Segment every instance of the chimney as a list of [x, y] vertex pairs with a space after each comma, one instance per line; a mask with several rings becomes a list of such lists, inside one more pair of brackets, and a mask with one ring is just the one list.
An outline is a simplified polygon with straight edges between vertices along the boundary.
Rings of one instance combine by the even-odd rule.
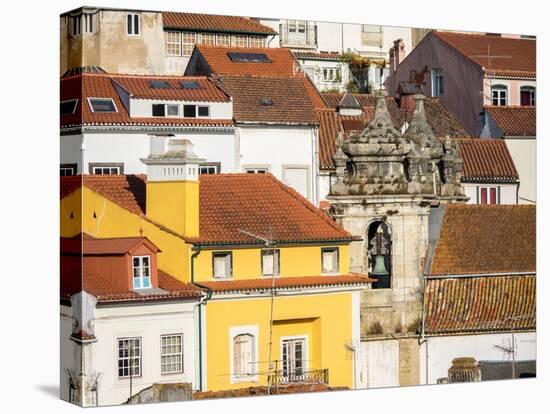
[[405, 56], [405, 44], [402, 38], [400, 38], [396, 40], [395, 39], [393, 48], [394, 52], [394, 71], [396, 70], [400, 63], [404, 60]]
[[389, 66], [391, 73], [395, 72], [396, 68], [395, 63], [395, 54], [394, 47], [393, 47], [389, 49]]
[[147, 167], [146, 202], [146, 214], [149, 219], [166, 227], [176, 233], [185, 237], [199, 237], [199, 163], [206, 161], [197, 157], [193, 150], [193, 145], [190, 140], [169, 138], [162, 136], [152, 136], [150, 140], [150, 156], [141, 160]]

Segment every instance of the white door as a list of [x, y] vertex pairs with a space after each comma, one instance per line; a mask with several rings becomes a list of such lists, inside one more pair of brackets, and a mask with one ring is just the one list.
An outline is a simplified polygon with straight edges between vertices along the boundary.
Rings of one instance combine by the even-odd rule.
[[306, 343], [305, 338], [301, 338], [297, 339], [293, 339], [283, 340], [282, 345], [282, 359], [283, 381], [293, 382], [301, 380], [305, 369], [305, 349]]

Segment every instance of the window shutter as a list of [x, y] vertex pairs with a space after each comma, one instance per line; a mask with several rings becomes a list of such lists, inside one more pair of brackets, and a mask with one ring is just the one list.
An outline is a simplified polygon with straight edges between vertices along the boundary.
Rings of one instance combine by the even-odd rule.
[[480, 204], [487, 204], [487, 188], [481, 188], [480, 191], [480, 200], [481, 200]]
[[239, 336], [235, 336], [233, 340], [234, 346], [233, 351], [234, 375], [240, 375], [241, 373], [241, 362], [240, 358], [241, 352], [241, 344]]
[[490, 188], [490, 204], [497, 204], [496, 197], [496, 188]]

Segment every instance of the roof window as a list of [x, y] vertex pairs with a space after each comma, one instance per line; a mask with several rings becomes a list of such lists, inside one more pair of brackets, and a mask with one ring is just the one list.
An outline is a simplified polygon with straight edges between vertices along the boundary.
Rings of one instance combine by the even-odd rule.
[[75, 113], [76, 108], [78, 101], [78, 99], [73, 99], [69, 100], [63, 101], [60, 104], [60, 114], [63, 115], [71, 115]]
[[196, 81], [181, 81], [180, 84], [182, 89], [199, 89], [200, 87], [199, 83]]
[[228, 52], [227, 54], [232, 61], [237, 62], [243, 62], [264, 63], [270, 63], [271, 61], [265, 53], [255, 53], [233, 52]]
[[151, 80], [150, 83], [151, 88], [156, 89], [169, 89], [170, 87], [169, 83], [165, 80]]
[[88, 98], [89, 102], [92, 112], [103, 112], [107, 113], [112, 112], [118, 112], [114, 102], [112, 98]]

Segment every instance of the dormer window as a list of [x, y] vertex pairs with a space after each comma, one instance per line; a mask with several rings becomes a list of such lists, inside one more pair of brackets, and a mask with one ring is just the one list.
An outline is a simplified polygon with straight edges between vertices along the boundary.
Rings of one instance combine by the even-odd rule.
[[209, 117], [210, 115], [209, 106], [186, 105], [184, 105], [184, 106], [184, 117], [194, 118], [197, 117]]
[[213, 277], [216, 279], [227, 279], [232, 277], [232, 256], [231, 252], [217, 252], [213, 254]]
[[93, 113], [102, 112], [106, 113], [113, 112], [117, 112], [116, 106], [112, 98], [88, 98], [89, 104], [91, 109]]
[[132, 256], [133, 272], [133, 289], [145, 289], [151, 287], [151, 283], [150, 278], [151, 278], [150, 265], [150, 256]]
[[153, 104], [152, 107], [152, 115], [156, 117], [158, 116], [161, 117], [167, 116], [168, 117], [178, 117], [180, 113], [179, 112], [180, 107], [176, 104]]

